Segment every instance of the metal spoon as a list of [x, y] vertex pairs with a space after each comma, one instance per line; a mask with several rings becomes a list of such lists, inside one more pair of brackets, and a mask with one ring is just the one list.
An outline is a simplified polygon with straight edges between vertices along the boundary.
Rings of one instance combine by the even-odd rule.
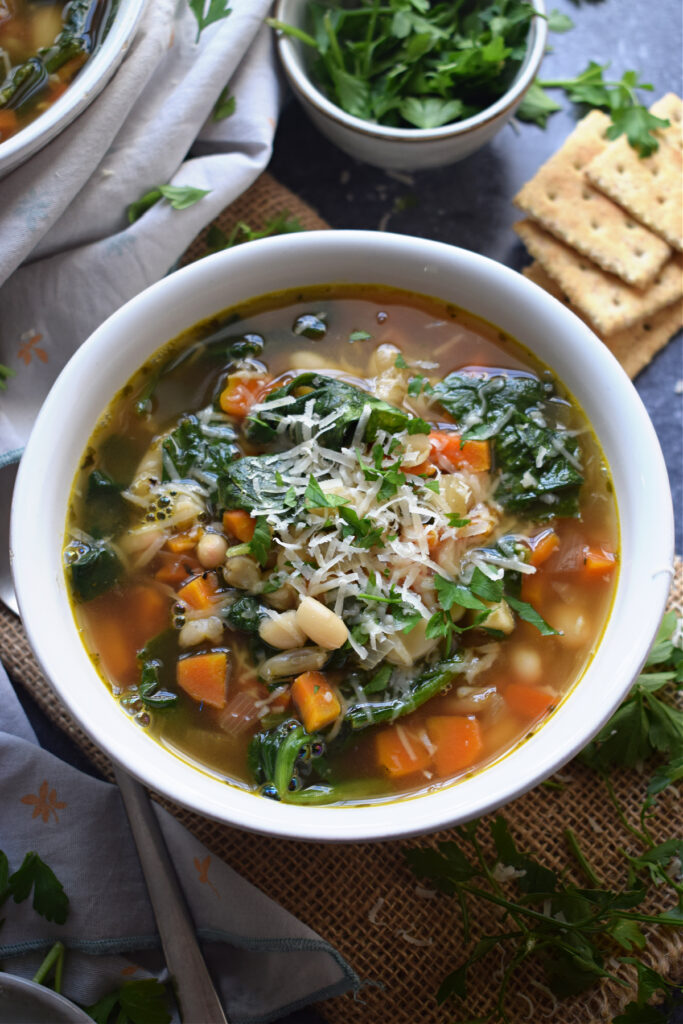
[[175, 984], [175, 992], [184, 1024], [229, 1024], [210, 976], [196, 938], [193, 922], [148, 795], [145, 789], [120, 768], [114, 766], [114, 774], [120, 790], [137, 849], [157, 924], [167, 966]]

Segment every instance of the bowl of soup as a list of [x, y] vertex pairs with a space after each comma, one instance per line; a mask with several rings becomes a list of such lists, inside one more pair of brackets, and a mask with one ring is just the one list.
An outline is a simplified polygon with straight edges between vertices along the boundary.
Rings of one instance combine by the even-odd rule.
[[0, 140], [0, 176], [9, 172], [48, 143], [80, 114], [106, 85], [127, 52], [143, 11], [146, 0], [49, 0], [39, 3], [28, 0], [11, 0], [9, 5], [0, 5]]
[[424, 833], [494, 809], [536, 784], [577, 753], [615, 710], [646, 657], [667, 597], [673, 545], [670, 491], [656, 435], [633, 386], [606, 348], [575, 316], [520, 275], [483, 257], [436, 242], [381, 233], [342, 231], [275, 237], [210, 257], [169, 276], [121, 308], [76, 352], [47, 397], [21, 463], [13, 507], [12, 554], [18, 600], [33, 647], [61, 699], [97, 745], [151, 788], [210, 817], [265, 834], [320, 840], [361, 840]]

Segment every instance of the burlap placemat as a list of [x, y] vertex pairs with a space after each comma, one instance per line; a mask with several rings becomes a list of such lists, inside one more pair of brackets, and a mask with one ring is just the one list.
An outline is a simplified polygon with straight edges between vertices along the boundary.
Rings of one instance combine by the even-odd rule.
[[[402, 848], [435, 843], [450, 836], [446, 831], [424, 839], [373, 844], [322, 845], [285, 841], [246, 834], [162, 801], [210, 850], [336, 946], [362, 977], [370, 982], [356, 999], [349, 995], [326, 1002], [319, 1007], [329, 1024], [446, 1024], [458, 1017], [454, 1006], [439, 1007], [434, 996], [442, 979], [465, 959], [460, 913], [456, 901], [444, 895], [426, 899], [402, 856]], [[517, 843], [552, 868], [563, 870], [569, 862], [563, 836], [565, 828], [573, 828], [589, 861], [608, 887], [621, 888], [626, 881], [620, 849], [635, 851], [631, 837], [611, 810], [600, 778], [575, 761], [561, 771], [562, 791], [540, 787], [509, 805], [504, 812]], [[544, 986], [540, 969], [529, 968], [516, 979], [507, 1008], [511, 1022], [551, 1020], [557, 1024], [589, 1024], [609, 1021], [634, 994], [608, 982], [595, 987], [587, 994], [557, 1003]], [[0, 655], [9, 673], [24, 684], [47, 715], [80, 747], [107, 778], [112, 779], [109, 761], [69, 717], [39, 670], [19, 620], [0, 605]], [[286, 209], [308, 228], [326, 227], [309, 207], [265, 175], [218, 220], [225, 231], [240, 219], [257, 228]], [[469, 1018], [485, 1014], [493, 1007], [505, 964], [493, 954], [470, 972]], [[683, 936], [680, 931], [662, 929], [650, 935], [645, 960], [674, 981], [683, 975]], [[656, 843], [682, 832], [680, 797], [671, 789], [660, 798], [659, 811], [651, 828]], [[629, 818], [636, 823], [648, 776], [622, 772], [613, 779], [616, 792]], [[475, 907], [472, 913], [473, 936], [499, 931], [489, 908]], [[683, 607], [683, 564], [678, 560], [669, 606]], [[187, 258], [199, 258], [207, 250], [202, 236], [191, 247]], [[648, 912], [662, 911], [654, 894]]]

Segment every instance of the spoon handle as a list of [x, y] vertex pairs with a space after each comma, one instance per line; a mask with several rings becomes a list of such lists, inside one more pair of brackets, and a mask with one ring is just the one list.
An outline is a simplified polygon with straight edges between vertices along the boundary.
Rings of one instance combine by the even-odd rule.
[[193, 921], [147, 792], [141, 785], [122, 770], [114, 766], [114, 772], [121, 794], [137, 849], [157, 924], [166, 963], [175, 984], [175, 991], [184, 1024], [229, 1024], [221, 1005], [196, 938]]

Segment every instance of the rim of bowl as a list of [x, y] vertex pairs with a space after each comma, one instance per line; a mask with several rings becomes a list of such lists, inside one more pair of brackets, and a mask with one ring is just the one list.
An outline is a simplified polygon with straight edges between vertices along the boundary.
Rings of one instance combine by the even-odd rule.
[[[0, 998], [4, 1003], [13, 1002], [12, 1012], [18, 1009], [26, 1021], [25, 1013], [40, 1014], [40, 1020], [46, 1021], [50, 1019], [46, 1016], [47, 1012], [54, 1015], [55, 1024], [88, 1024], [93, 1019], [68, 998], [37, 982], [6, 972], [0, 972]], [[0, 1008], [0, 1020], [7, 1019]]]
[[66, 91], [42, 114], [4, 142], [0, 143], [0, 174], [8, 173], [49, 143], [79, 115], [96, 97], [108, 82], [126, 54], [143, 13], [148, 0], [118, 0], [112, 22], [103, 40]]
[[[367, 841], [423, 834], [488, 813], [530, 789], [571, 759], [608, 720], [641, 668], [661, 619], [668, 593], [673, 559], [673, 513], [666, 469], [654, 428], [636, 391], [618, 362], [585, 324], [550, 295], [513, 270], [477, 254], [426, 239], [368, 231], [320, 231], [269, 238], [221, 252], [176, 271], [139, 294], [106, 320], [72, 357], [55, 382], [39, 414], [20, 465], [12, 509], [10, 553], [20, 609], [32, 647], [58, 695], [96, 745], [146, 785], [179, 804], [236, 827], [272, 836], [317, 841]], [[621, 562], [614, 600], [601, 641], [585, 672], [551, 717], [517, 748], [472, 775], [435, 791], [365, 806], [304, 807], [271, 801], [211, 776], [164, 749], [118, 708], [93, 665], [79, 636], [67, 594], [62, 554], [70, 489], [88, 439], [111, 398], [143, 363], [166, 342], [199, 321], [240, 302], [222, 296], [237, 288], [237, 278], [260, 281], [248, 297], [311, 283], [346, 281], [401, 286], [409, 274], [414, 292], [448, 298], [449, 281], [469, 297], [475, 284], [481, 293], [464, 306], [512, 333], [558, 375], [573, 394], [576, 379], [582, 390], [575, 397], [592, 423], [610, 467], [620, 516]], [[554, 360], [545, 357], [545, 340], [531, 342], [512, 323], [532, 323], [535, 339], [552, 338]], [[106, 380], [98, 389], [83, 382]]]
[[[509, 89], [496, 101], [477, 114], [463, 120], [432, 129], [408, 128], [397, 128], [376, 124], [350, 114], [327, 98], [314, 84], [304, 69], [304, 62], [300, 59], [298, 47], [303, 45], [282, 33], [278, 33], [277, 44], [280, 57], [291, 87], [320, 113], [351, 130], [374, 139], [404, 143], [416, 143], [439, 140], [455, 136], [465, 135], [474, 130], [493, 121], [518, 104], [532, 83], [544, 56], [548, 30], [545, 15], [545, 0], [530, 0], [538, 13], [531, 23], [532, 44], [528, 48], [523, 62]], [[275, 8], [275, 19], [285, 21], [284, 12], [293, 0], [277, 0]]]

